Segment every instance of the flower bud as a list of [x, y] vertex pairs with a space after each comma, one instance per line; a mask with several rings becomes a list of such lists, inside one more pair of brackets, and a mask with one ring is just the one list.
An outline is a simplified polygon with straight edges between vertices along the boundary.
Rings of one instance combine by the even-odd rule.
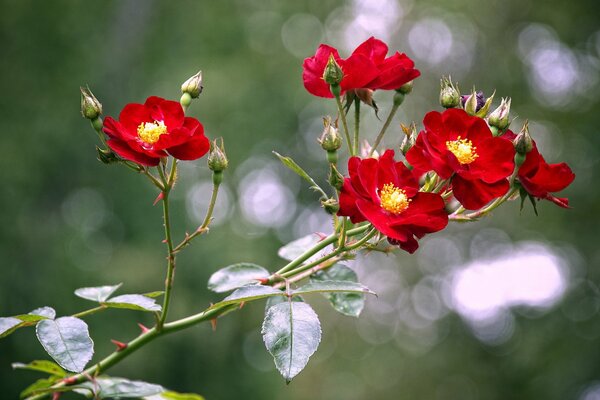
[[515, 148], [515, 150], [517, 153], [525, 155], [526, 154], [533, 149], [533, 141], [529, 133], [528, 122], [529, 121], [525, 121], [523, 128], [513, 141]]
[[369, 157], [372, 147], [366, 139], [365, 139], [362, 144], [360, 150], [360, 154], [361, 158], [373, 158], [378, 159], [379, 157], [379, 153], [375, 150]]
[[336, 61], [332, 53], [331, 54], [325, 68], [323, 76], [323, 80], [329, 85], [338, 85], [342, 80], [344, 75], [342, 69]]
[[397, 89], [395, 90], [398, 92], [405, 95], [411, 93], [413, 89], [413, 82], [412, 80], [404, 84]]
[[330, 198], [326, 200], [322, 200], [321, 203], [322, 206], [328, 214], [334, 215], [338, 212], [340, 207], [338, 201], [332, 198]]
[[324, 129], [322, 135], [318, 141], [323, 149], [329, 152], [336, 151], [340, 148], [342, 144], [342, 140], [337, 128], [337, 122], [332, 122], [331, 117], [324, 117], [323, 120]]
[[222, 138], [221, 140], [220, 147], [217, 143], [217, 140], [211, 143], [211, 148], [208, 157], [207, 161], [209, 169], [216, 173], [220, 173], [228, 167], [228, 160], [225, 153]]
[[502, 98], [500, 106], [491, 113], [488, 118], [488, 122], [490, 126], [498, 128], [500, 130], [504, 130], [509, 127], [510, 122], [509, 117], [511, 102], [511, 98]]
[[394, 94], [393, 101], [394, 106], [398, 107], [399, 106], [401, 105], [404, 100], [405, 96], [404, 94], [398, 91], [397, 90]]
[[102, 114], [102, 105], [93, 94], [89, 88], [90, 87], [80, 87], [81, 95], [81, 112], [83, 117], [87, 119], [94, 120], [99, 117], [100, 114]]
[[200, 71], [191, 77], [182, 84], [181, 88], [182, 94], [189, 94], [191, 98], [198, 98], [201, 93], [203, 89], [202, 82], [202, 71]]
[[445, 108], [452, 108], [456, 107], [460, 105], [460, 93], [458, 89], [452, 82], [450, 77], [442, 77], [441, 81], [440, 100], [440, 104]]
[[359, 89], [355, 89], [354, 92], [355, 96], [361, 101], [365, 104], [371, 107], [375, 110], [376, 114], [379, 110], [378, 107], [374, 99], [373, 98], [373, 90], [365, 88], [361, 88]]
[[401, 128], [405, 135], [404, 139], [400, 146], [400, 150], [405, 156], [410, 149], [415, 144], [417, 135], [416, 125], [414, 122], [409, 126], [402, 124], [400, 124]]
[[468, 114], [474, 116], [481, 108], [485, 103], [485, 99], [482, 91], [476, 93], [473, 88], [473, 92], [469, 95], [465, 95], [461, 97], [463, 107]]
[[495, 91], [494, 91], [491, 96], [486, 99], [484, 104], [482, 105], [484, 106], [479, 107], [475, 115], [478, 117], [483, 118], [486, 116], [490, 108], [493, 101], [493, 99], [495, 95]]
[[341, 190], [344, 182], [344, 178], [339, 172], [335, 166], [334, 164], [330, 164], [329, 180], [329, 184], [333, 187], [339, 191], [340, 190]]

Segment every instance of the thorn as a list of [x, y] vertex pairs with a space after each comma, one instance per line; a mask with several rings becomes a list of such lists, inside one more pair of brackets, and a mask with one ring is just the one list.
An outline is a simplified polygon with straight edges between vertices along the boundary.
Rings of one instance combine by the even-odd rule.
[[147, 333], [149, 330], [149, 328], [148, 328], [142, 324], [140, 323], [136, 324], [138, 325], [142, 333], [143, 334]]
[[160, 242], [165, 243], [168, 241], [165, 239], [164, 239]]
[[329, 236], [321, 232], [315, 232], [315, 236], [316, 235], [321, 239], [319, 240], [323, 240]]
[[54, 392], [52, 395], [52, 400], [59, 400], [60, 398], [61, 392]]
[[239, 309], [242, 309], [244, 306], [246, 302], [245, 301], [241, 301], [243, 302], [240, 302], [239, 307]]
[[156, 198], [153, 203], [153, 207], [155, 205], [164, 198], [164, 192], [161, 191]]
[[210, 321], [212, 328], [213, 332], [215, 332], [217, 328], [217, 319], [215, 318], [211, 319]]
[[116, 345], [117, 349], [116, 351], [118, 352], [123, 350], [127, 348], [127, 344], [113, 339], [111, 339], [111, 342]]
[[264, 285], [268, 284], [269, 280], [268, 278], [258, 278], [257, 281], [261, 283], [260, 284]]
[[63, 379], [62, 382], [66, 385], [71, 385], [77, 382], [74, 376], [70, 376]]

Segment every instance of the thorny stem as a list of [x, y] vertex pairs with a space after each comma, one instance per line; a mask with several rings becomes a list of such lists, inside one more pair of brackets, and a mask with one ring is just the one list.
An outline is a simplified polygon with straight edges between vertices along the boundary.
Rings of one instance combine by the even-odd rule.
[[367, 157], [371, 157], [380, 143], [383, 138], [395, 115], [395, 114], [400, 106], [400, 104], [398, 104], [394, 103], [392, 107], [389, 114], [376, 139]]
[[353, 152], [353, 148], [346, 119], [346, 117], [341, 100], [340, 96], [335, 94], [335, 98], [338, 109], [339, 116], [342, 121], [345, 136], [349, 151], [351, 156], [357, 155]]
[[[29, 397], [28, 400], [39, 400], [51, 395], [51, 393], [82, 382], [100, 374], [118, 363], [156, 338], [170, 334], [204, 322], [213, 320], [229, 312], [239, 309], [239, 304], [229, 304], [221, 306], [212, 306], [199, 313], [152, 328], [127, 343], [125, 347], [114, 352], [82, 372], [68, 377], [42, 392]], [[356, 250], [366, 243], [377, 231], [373, 228], [358, 241], [342, 249], [337, 249], [318, 264], [311, 263], [301, 267], [288, 279], [273, 284], [274, 287], [278, 288], [287, 283], [296, 282], [309, 276], [313, 273], [330, 267], [337, 261], [342, 258], [341, 253]], [[298, 264], [315, 254], [327, 245], [334, 243], [338, 238], [337, 234], [332, 234], [299, 257], [295, 260]], [[355, 236], [365, 232], [372, 226], [368, 224], [347, 231], [348, 236]]]
[[359, 140], [360, 118], [360, 99], [356, 98], [355, 97], [354, 104], [355, 108], [354, 133], [353, 151], [353, 155], [357, 155], [358, 154], [359, 144]]

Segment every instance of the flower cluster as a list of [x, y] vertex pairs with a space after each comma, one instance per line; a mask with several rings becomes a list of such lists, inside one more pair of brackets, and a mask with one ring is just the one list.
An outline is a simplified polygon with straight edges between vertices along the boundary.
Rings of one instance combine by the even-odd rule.
[[332, 56], [343, 73], [339, 84], [342, 94], [348, 91], [364, 88], [374, 90], [394, 90], [418, 77], [420, 73], [414, 66], [414, 62], [404, 54], [397, 52], [387, 58], [388, 47], [383, 41], [371, 37], [357, 47], [351, 55], [344, 60], [340, 57], [337, 49], [325, 44], [320, 45], [315, 55], [304, 60], [303, 69], [303, 82], [307, 91], [316, 96], [328, 98], [334, 97], [330, 89], [330, 85], [325, 82], [324, 77], [327, 65]]

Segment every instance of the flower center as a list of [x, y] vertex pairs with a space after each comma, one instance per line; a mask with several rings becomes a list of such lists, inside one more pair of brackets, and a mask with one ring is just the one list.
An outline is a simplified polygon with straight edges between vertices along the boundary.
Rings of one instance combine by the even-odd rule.
[[446, 146], [449, 151], [453, 153], [461, 164], [469, 164], [473, 162], [479, 156], [476, 152], [476, 147], [472, 145], [471, 141], [467, 139], [462, 139], [459, 135], [456, 140], [452, 141], [446, 141]]
[[411, 199], [408, 199], [404, 190], [400, 189], [392, 184], [393, 183], [389, 183], [384, 185], [382, 190], [380, 192], [380, 204], [383, 209], [393, 214], [399, 214], [405, 211], [409, 206]]
[[163, 121], [155, 121], [153, 122], [148, 122], [142, 123], [138, 126], [137, 131], [138, 135], [142, 141], [148, 144], [152, 144], [156, 143], [159, 139], [160, 135], [167, 133], [167, 128]]

